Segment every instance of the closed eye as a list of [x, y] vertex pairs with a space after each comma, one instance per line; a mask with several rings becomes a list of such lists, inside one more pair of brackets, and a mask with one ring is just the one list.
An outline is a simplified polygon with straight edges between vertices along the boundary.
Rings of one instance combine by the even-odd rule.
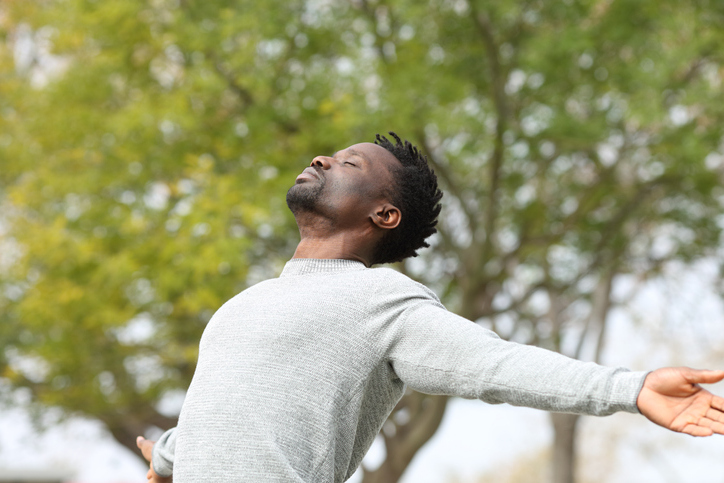
[[344, 164], [348, 164], [352, 166], [356, 167], [357, 165], [351, 162], [347, 161], [345, 161]]

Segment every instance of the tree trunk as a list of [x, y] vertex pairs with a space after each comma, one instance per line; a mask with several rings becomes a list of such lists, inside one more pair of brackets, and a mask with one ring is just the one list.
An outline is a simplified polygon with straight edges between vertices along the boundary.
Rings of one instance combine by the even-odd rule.
[[576, 429], [580, 416], [574, 414], [554, 413], [550, 413], [551, 420], [554, 428], [554, 436], [552, 466], [552, 483], [575, 483], [575, 461], [576, 457], [575, 444]]
[[[363, 469], [363, 476], [362, 483], [394, 483], [398, 481], [419, 449], [435, 434], [442, 420], [448, 400], [448, 396], [437, 396], [427, 395], [415, 392], [409, 392], [402, 399], [386, 422], [382, 432], [385, 443], [387, 455], [383, 463], [376, 470], [369, 470]], [[404, 413], [405, 417], [397, 417], [397, 413]]]

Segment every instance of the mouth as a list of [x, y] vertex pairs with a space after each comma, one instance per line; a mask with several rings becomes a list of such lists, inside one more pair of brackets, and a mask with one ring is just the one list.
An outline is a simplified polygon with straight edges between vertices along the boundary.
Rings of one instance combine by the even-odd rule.
[[312, 179], [320, 179], [319, 175], [318, 174], [315, 169], [311, 167], [307, 167], [296, 179], [297, 182], [307, 179], [307, 180]]

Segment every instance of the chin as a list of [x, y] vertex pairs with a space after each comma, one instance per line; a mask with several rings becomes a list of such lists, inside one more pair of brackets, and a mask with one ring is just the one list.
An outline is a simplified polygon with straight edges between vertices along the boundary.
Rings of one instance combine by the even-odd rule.
[[301, 182], [293, 185], [288, 191], [286, 197], [287, 205], [294, 215], [295, 213], [307, 211], [316, 212], [321, 198], [322, 189], [322, 185], [312, 185]]

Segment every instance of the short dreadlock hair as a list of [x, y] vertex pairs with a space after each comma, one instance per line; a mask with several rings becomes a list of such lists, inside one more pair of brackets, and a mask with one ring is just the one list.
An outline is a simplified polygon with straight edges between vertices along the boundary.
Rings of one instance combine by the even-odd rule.
[[389, 191], [390, 200], [401, 212], [401, 223], [386, 233], [375, 248], [373, 263], [392, 263], [418, 255], [417, 250], [430, 245], [424, 240], [436, 232], [437, 218], [441, 210], [440, 201], [443, 195], [438, 187], [436, 174], [428, 165], [427, 158], [407, 140], [403, 142], [397, 134], [389, 132], [396, 142], [396, 145], [377, 133], [375, 143], [386, 149], [398, 159], [401, 165], [392, 169], [392, 175], [395, 185]]

